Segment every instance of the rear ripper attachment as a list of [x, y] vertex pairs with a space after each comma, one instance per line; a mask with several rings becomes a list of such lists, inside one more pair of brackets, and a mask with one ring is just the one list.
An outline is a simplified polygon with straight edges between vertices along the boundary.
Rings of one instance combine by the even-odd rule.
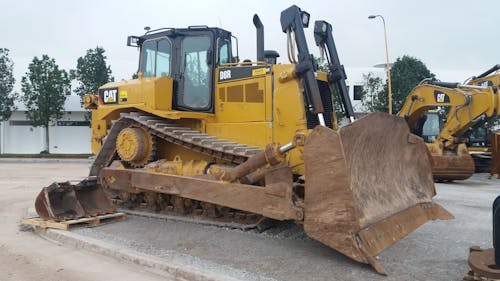
[[55, 183], [43, 188], [35, 200], [35, 207], [36, 211], [41, 218], [47, 220], [61, 221], [100, 215], [114, 212], [116, 209], [106, 195], [101, 187], [97, 185], [95, 177], [90, 177], [73, 186], [70, 182]]

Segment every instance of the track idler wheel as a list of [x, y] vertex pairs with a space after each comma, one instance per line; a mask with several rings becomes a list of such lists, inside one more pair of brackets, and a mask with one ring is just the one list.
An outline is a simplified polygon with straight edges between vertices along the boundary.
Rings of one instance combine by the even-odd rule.
[[151, 161], [154, 155], [154, 147], [153, 138], [150, 133], [140, 128], [129, 127], [122, 130], [119, 134], [116, 141], [116, 148], [117, 152], [121, 159], [127, 162], [134, 167], [142, 167], [150, 161]]

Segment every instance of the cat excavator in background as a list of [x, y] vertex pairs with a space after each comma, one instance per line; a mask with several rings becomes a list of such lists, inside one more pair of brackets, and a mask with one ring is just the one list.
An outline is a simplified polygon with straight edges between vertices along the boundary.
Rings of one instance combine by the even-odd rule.
[[[497, 173], [497, 178], [500, 178], [500, 128], [494, 128], [492, 123], [489, 128], [483, 127], [471, 132], [469, 139], [468, 149], [472, 156], [476, 165], [476, 172], [490, 172], [490, 178]], [[469, 78], [464, 84], [483, 86], [490, 86], [500, 88], [500, 63], [492, 67], [480, 75]]]
[[471, 127], [484, 121], [490, 117], [497, 116], [500, 110], [500, 99], [496, 87], [442, 82], [438, 81], [424, 80], [411, 91], [398, 115], [406, 119], [412, 132], [422, 137], [426, 119], [425, 114], [431, 110], [439, 107], [447, 112], [445, 121], [438, 135], [427, 145], [432, 161], [433, 178], [438, 181], [447, 181], [468, 179], [474, 172], [474, 162], [467, 149], [465, 135]]

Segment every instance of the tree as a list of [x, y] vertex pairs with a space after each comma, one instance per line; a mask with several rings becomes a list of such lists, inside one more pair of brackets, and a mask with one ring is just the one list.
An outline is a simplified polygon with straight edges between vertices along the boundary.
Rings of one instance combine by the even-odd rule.
[[[391, 68], [392, 103], [393, 107], [393, 112], [396, 114], [401, 108], [404, 103], [407, 96], [415, 86], [416, 86], [423, 80], [427, 78], [433, 79], [435, 76], [426, 66], [423, 62], [416, 58], [406, 55], [399, 57]], [[387, 80], [383, 86], [382, 90], [374, 94], [363, 93], [363, 103], [365, 104], [369, 103], [374, 105], [373, 110], [387, 112], [388, 110], [388, 99]], [[371, 84], [366, 80], [365, 78], [365, 84]], [[373, 96], [374, 100], [370, 100]]]
[[369, 112], [378, 111], [383, 111], [386, 105], [382, 102], [383, 98], [385, 84], [384, 84], [382, 79], [371, 72], [367, 74], [363, 74], [363, 78], [364, 82], [362, 93], [362, 104]]
[[15, 109], [14, 104], [14, 100], [16, 99], [16, 95], [12, 92], [15, 81], [13, 74], [13, 63], [9, 56], [9, 50], [5, 48], [0, 48], [0, 121], [3, 121], [9, 119], [11, 115], [13, 110]]
[[85, 56], [78, 58], [76, 71], [71, 71], [71, 78], [77, 80], [79, 84], [74, 91], [80, 96], [83, 104], [83, 96], [88, 93], [97, 93], [97, 89], [101, 86], [111, 81], [115, 81], [111, 74], [112, 72], [110, 67], [106, 63], [107, 57], [104, 55], [105, 51], [102, 47], [96, 47], [93, 49], [88, 49]]
[[49, 153], [49, 125], [62, 117], [64, 110], [64, 104], [66, 99], [66, 95], [70, 93], [70, 81], [66, 71], [60, 70], [54, 59], [44, 54], [41, 59], [35, 57], [28, 67], [28, 71], [21, 81], [23, 95], [22, 100], [27, 108], [26, 115], [32, 126], [36, 127], [40, 126], [45, 128], [45, 151]]

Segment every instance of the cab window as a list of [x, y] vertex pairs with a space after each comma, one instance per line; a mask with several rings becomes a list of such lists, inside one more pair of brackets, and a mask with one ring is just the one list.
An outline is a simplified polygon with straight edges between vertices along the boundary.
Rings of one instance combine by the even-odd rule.
[[229, 45], [227, 41], [222, 41], [222, 43], [219, 49], [219, 65], [223, 64], [228, 63], [230, 62], [229, 49]]
[[206, 110], [210, 107], [211, 85], [211, 72], [209, 64], [210, 58], [211, 41], [209, 36], [194, 36], [184, 38], [182, 42], [182, 58], [183, 86], [184, 90], [179, 100], [181, 106], [187, 107], [196, 110]]
[[142, 45], [141, 57], [140, 70], [143, 74], [143, 77], [155, 77], [170, 76], [170, 68], [171, 62], [170, 58], [171, 50], [171, 45], [169, 40], [165, 38], [158, 39], [145, 41]]

